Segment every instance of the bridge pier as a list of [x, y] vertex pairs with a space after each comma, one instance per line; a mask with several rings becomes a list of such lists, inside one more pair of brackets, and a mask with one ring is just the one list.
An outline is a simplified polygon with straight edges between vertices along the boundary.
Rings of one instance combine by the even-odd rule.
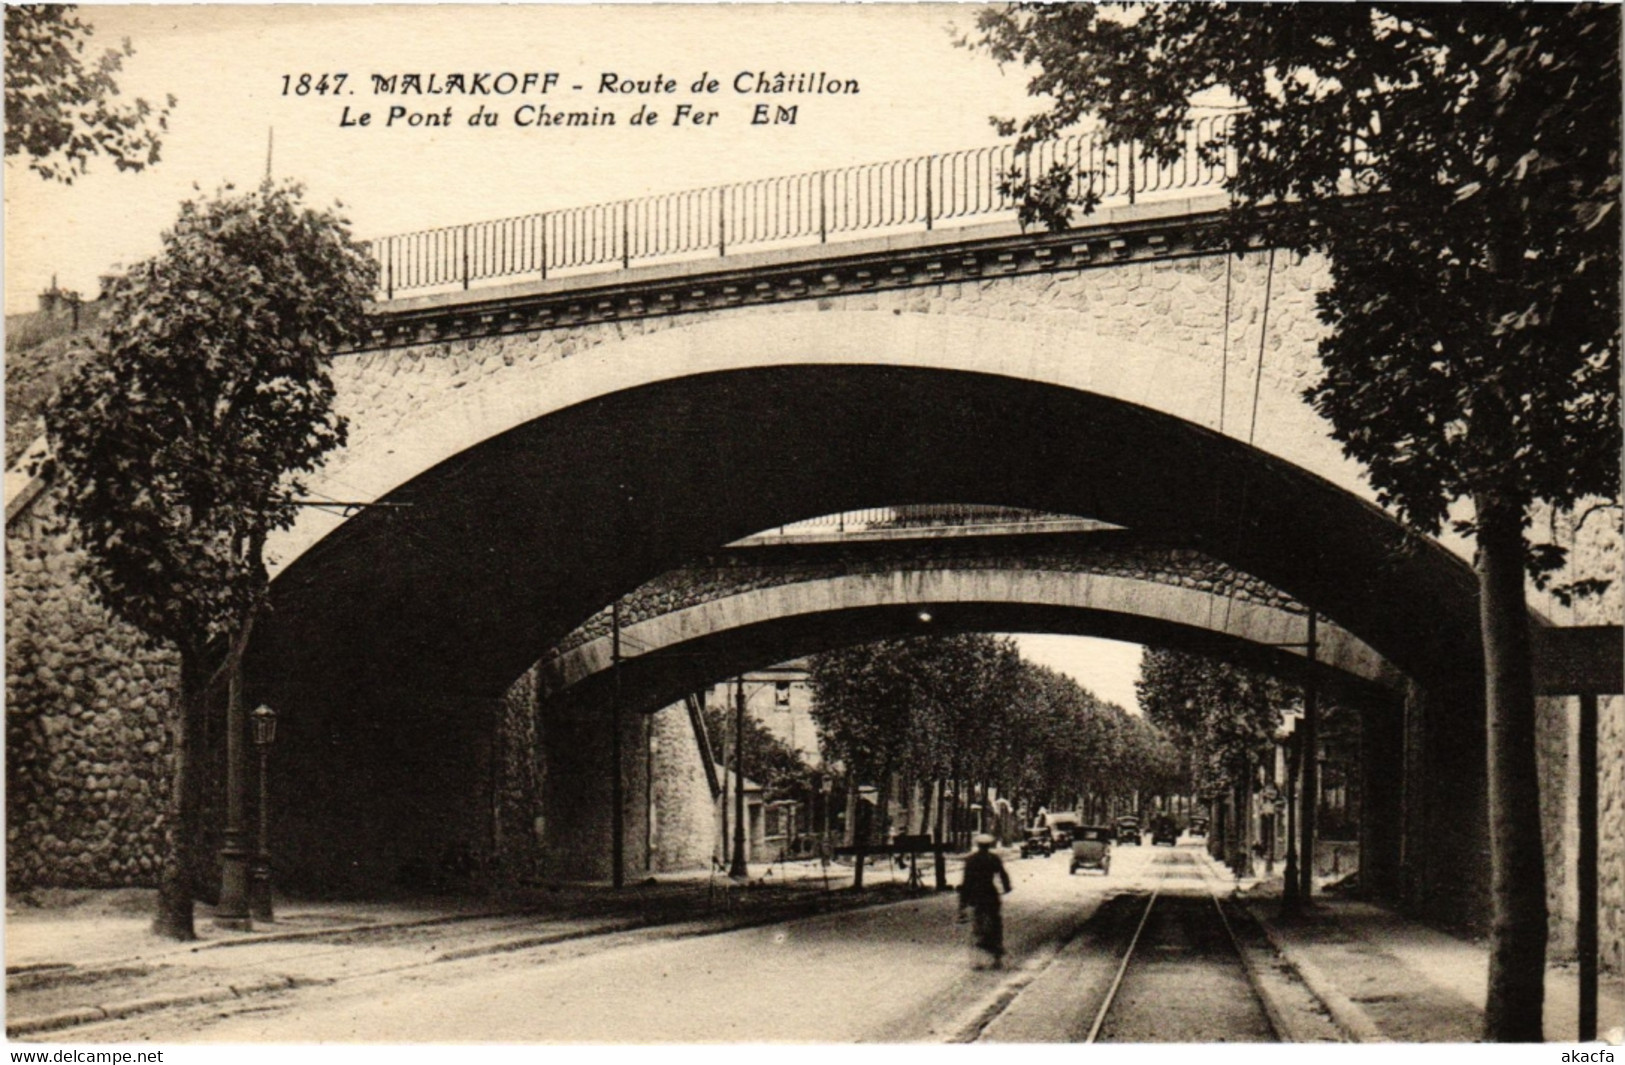
[[272, 761], [271, 792], [279, 802], [271, 817], [271, 852], [280, 887], [292, 893], [316, 897], [364, 896], [480, 890], [489, 882], [494, 848], [492, 808], [499, 702], [493, 699], [449, 694], [429, 695], [361, 686], [337, 689], [284, 685], [263, 690], [263, 700], [279, 707], [279, 757]]
[[1392, 902], [1402, 898], [1401, 876], [1405, 825], [1403, 818], [1403, 785], [1395, 786], [1395, 766], [1401, 765], [1404, 749], [1404, 709], [1402, 699], [1374, 701], [1360, 709], [1360, 754], [1361, 798], [1359, 842], [1361, 892], [1368, 897]]

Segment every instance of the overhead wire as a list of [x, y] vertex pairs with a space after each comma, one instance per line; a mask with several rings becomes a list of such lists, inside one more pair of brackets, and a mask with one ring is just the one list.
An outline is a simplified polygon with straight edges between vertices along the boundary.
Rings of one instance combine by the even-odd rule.
[[[1225, 421], [1228, 387], [1228, 356], [1232, 298], [1234, 255], [1227, 251], [1225, 255], [1225, 287], [1221, 333], [1221, 367], [1217, 432], [1222, 436], [1225, 431]], [[1216, 479], [1214, 486], [1214, 515], [1216, 519], [1222, 510], [1222, 485]], [[1207, 625], [1210, 630], [1213, 623], [1214, 601], [1211, 594], [1208, 599], [1208, 612]]]
[[[1263, 306], [1260, 324], [1260, 334], [1247, 442], [1249, 449], [1254, 445], [1261, 389], [1262, 369], [1267, 345], [1276, 250], [1272, 245], [1267, 257]], [[1236, 510], [1232, 548], [1239, 549], [1249, 501], [1251, 466], [1250, 461], [1242, 470], [1241, 490]], [[1228, 634], [1237, 585], [1235, 567], [1227, 564], [1232, 571], [1226, 595], [1223, 631]]]

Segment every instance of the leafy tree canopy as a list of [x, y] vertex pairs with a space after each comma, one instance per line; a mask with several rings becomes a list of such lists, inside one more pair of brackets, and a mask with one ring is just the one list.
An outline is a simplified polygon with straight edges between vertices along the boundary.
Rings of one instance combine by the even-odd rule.
[[1215, 796], [1245, 777], [1268, 754], [1285, 710], [1296, 703], [1296, 693], [1269, 675], [1239, 667], [1222, 660], [1175, 650], [1149, 647], [1144, 650], [1137, 693], [1148, 719], [1190, 751], [1198, 791]]
[[[1260, 235], [1292, 250], [1329, 252], [1333, 282], [1320, 298], [1321, 317], [1331, 327], [1319, 349], [1326, 375], [1307, 392], [1350, 455], [1364, 463], [1381, 498], [1424, 531], [1437, 531], [1457, 498], [1496, 502], [1518, 510], [1539, 499], [1567, 508], [1585, 496], [1617, 497], [1619, 490], [1618, 330], [1620, 147], [1619, 7], [1593, 4], [1103, 4], [1016, 4], [983, 12], [974, 44], [998, 60], [1036, 68], [1028, 89], [1050, 103], [1040, 114], [1002, 126], [1030, 145], [1083, 121], [1098, 120], [1111, 140], [1136, 142], [1150, 158], [1172, 160], [1201, 105], [1234, 111], [1228, 133], [1205, 150], [1232, 153], [1236, 242]], [[1025, 191], [1042, 209], [1069, 175], [1044, 175]], [[1561, 554], [1543, 549], [1526, 556], [1536, 573], [1560, 563]]]
[[1083, 794], [1126, 795], [1138, 789], [1161, 790], [1180, 779], [1178, 754], [1155, 726], [1097, 698], [1066, 676], [1022, 660], [1013, 641], [972, 634], [883, 641], [816, 656], [810, 664], [815, 716], [825, 748], [860, 776], [892, 769], [920, 779], [972, 780], [994, 787], [1005, 797], [1070, 808]]
[[[816, 774], [799, 752], [781, 740], [751, 714], [748, 708], [744, 718], [744, 736], [739, 744], [744, 776], [762, 786], [764, 797], [769, 801], [810, 793], [816, 785]], [[731, 771], [735, 765], [735, 712], [731, 698], [725, 703], [706, 703], [704, 709], [706, 729], [719, 763]]]
[[165, 108], [156, 109], [142, 98], [121, 106], [113, 101], [120, 91], [114, 75], [120, 71], [123, 59], [135, 53], [126, 39], [119, 50], [109, 49], [87, 66], [85, 52], [93, 28], [75, 16], [73, 5], [9, 5], [4, 9], [6, 156], [27, 153], [30, 168], [46, 179], [68, 183], [85, 172], [92, 155], [108, 155], [119, 170], [138, 171], [159, 161], [162, 132], [167, 131], [167, 116], [176, 99], [168, 95]]
[[65, 384], [46, 412], [51, 462], [89, 557], [93, 583], [110, 609], [141, 630], [192, 653], [235, 631], [258, 604], [267, 583], [259, 551], [268, 532], [292, 524], [301, 474], [346, 438], [326, 368], [332, 351], [358, 339], [377, 271], [363, 249], [351, 240], [343, 217], [303, 206], [300, 186], [267, 184], [255, 191], [185, 203], [157, 258], [138, 265], [114, 284], [95, 352]]

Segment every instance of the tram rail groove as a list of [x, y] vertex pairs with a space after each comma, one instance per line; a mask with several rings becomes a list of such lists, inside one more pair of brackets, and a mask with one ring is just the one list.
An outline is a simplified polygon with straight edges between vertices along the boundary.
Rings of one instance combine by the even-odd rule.
[[1278, 1043], [1298, 1042], [1291, 1027], [1263, 985], [1256, 967], [1237, 937], [1220, 900], [1218, 892], [1213, 889], [1215, 879], [1210, 868], [1198, 861], [1205, 883], [1209, 884], [1209, 897], [1214, 903], [1226, 932], [1227, 937], [1241, 963], [1250, 988], [1261, 1007], [1266, 1021]]
[[1145, 926], [1160, 894], [1160, 884], [1152, 893], [1117, 968], [1114, 977], [1105, 994], [1084, 1042], [1090, 1044], [1096, 1042], [1107, 1015], [1114, 1002]]
[[[1269, 994], [1263, 987], [1255, 968], [1238, 939], [1215, 889], [1216, 879], [1205, 865], [1199, 861], [1191, 863], [1197, 866], [1208, 898], [1213, 904], [1228, 943], [1243, 973], [1252, 998], [1259, 1005], [1260, 1013], [1271, 1036], [1277, 1042], [1292, 1042], [1292, 1031]], [[1137, 950], [1142, 934], [1161, 895], [1160, 882], [1153, 890], [1097, 1012], [1084, 1043], [1089, 1044], [1097, 1042]], [[1167, 879], [1170, 874], [1165, 870], [1162, 879]]]

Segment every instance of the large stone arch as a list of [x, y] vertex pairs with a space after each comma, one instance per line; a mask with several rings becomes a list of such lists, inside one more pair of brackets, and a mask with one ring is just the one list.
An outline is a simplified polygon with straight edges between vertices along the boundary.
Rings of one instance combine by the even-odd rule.
[[[1409, 540], [1392, 520], [1351, 492], [1273, 455], [1138, 403], [1026, 376], [903, 364], [882, 346], [865, 348], [862, 331], [836, 330], [834, 341], [756, 340], [755, 352], [802, 344], [806, 362], [744, 369], [693, 369], [720, 364], [699, 342], [715, 333], [684, 334], [682, 358], [651, 383], [632, 364], [669, 349], [632, 344], [644, 354], [566, 373], [566, 359], [540, 403], [555, 410], [459, 451], [382, 497], [391, 504], [351, 517], [283, 570], [273, 588], [275, 611], [256, 635], [262, 680], [329, 678], [346, 689], [369, 686], [496, 696], [569, 629], [615, 597], [705, 549], [797, 518], [872, 505], [963, 500], [1079, 514], [1182, 540], [1241, 571], [1254, 574], [1341, 623], [1405, 672], [1424, 680], [1473, 676], [1473, 582], [1467, 568], [1437, 545]], [[977, 361], [974, 342], [997, 345], [999, 330], [941, 331], [917, 321], [910, 329], [921, 362], [954, 337], [965, 361]], [[454, 445], [405, 437], [416, 464]], [[341, 477], [356, 488], [357, 466], [349, 464]], [[375, 470], [407, 461], [385, 453]]]
[[[1199, 551], [1305, 602], [1425, 687], [1452, 693], [1429, 714], [1474, 749], [1475, 612], [1471, 572], [1438, 545], [1408, 541], [1390, 518], [1351, 492], [1261, 450], [1137, 403], [1013, 375], [862, 360], [854, 356], [763, 367], [682, 372], [566, 404], [567, 392], [552, 395], [558, 409], [468, 447], [381, 497], [397, 506], [364, 509], [286, 566], [273, 587], [273, 612], [258, 626], [250, 663], [252, 695], [289, 711], [285, 791], [302, 796], [288, 829], [327, 881], [352, 852], [367, 870], [400, 867], [403, 853], [434, 854], [440, 840], [469, 838], [492, 810], [485, 790], [507, 689], [549, 648], [603, 605], [706, 550], [800, 518], [870, 506], [963, 501], [1087, 516]], [[360, 827], [360, 835], [318, 859], [319, 842]], [[583, 726], [569, 725], [558, 742], [585, 743]], [[865, 624], [862, 612], [824, 615]], [[733, 635], [771, 632], [771, 622]]]
[[[1003, 565], [930, 562], [916, 568], [849, 570], [849, 566], [790, 566], [781, 574], [750, 573], [733, 592], [719, 590], [620, 626], [621, 674], [616, 680], [623, 708], [633, 712], [653, 709], [743, 670], [844, 644], [931, 632], [1030, 631], [1099, 636], [1222, 653], [1295, 674], [1301, 670], [1307, 614], [1299, 605], [1243, 579], [1193, 579], [1185, 574], [1152, 572], [1160, 559], [1149, 557], [1141, 567], [1112, 569], [1084, 558], [1065, 568], [1014, 555]], [[614, 638], [598, 624], [541, 661], [537, 668], [538, 693], [544, 700], [567, 698], [592, 703], [614, 664]], [[1401, 691], [1403, 676], [1364, 642], [1331, 623], [1319, 627], [1317, 662], [1352, 685]]]
[[[1305, 618], [1302, 613], [1254, 603], [1237, 603], [1220, 594], [1110, 576], [1069, 583], [1082, 594], [1068, 594], [1052, 584], [1056, 575], [1028, 572], [1019, 574], [938, 570], [886, 578], [850, 576], [753, 591], [691, 607], [623, 630], [623, 640], [639, 652], [623, 658], [620, 678], [622, 707], [629, 713], [652, 710], [734, 674], [774, 662], [853, 643], [939, 632], [1036, 632], [1092, 636], [1197, 650], [1295, 675], [1301, 672]], [[609, 637], [600, 637], [537, 665], [541, 697], [600, 704], [612, 661]], [[1320, 628], [1319, 662], [1323, 672], [1337, 674], [1345, 688], [1398, 690], [1402, 681], [1396, 670], [1360, 640], [1331, 625]], [[1223, 623], [1209, 628], [1205, 618]]]
[[[1372, 495], [1358, 466], [1343, 456], [1322, 421], [1301, 398], [1317, 330], [1287, 315], [1296, 335], [1259, 337], [1244, 321], [1234, 326], [1234, 351], [1210, 306], [1213, 323], [1170, 330], [1159, 323], [1154, 302], [1140, 337], [1091, 319], [1084, 294], [1052, 296], [1050, 313], [989, 314], [987, 300], [913, 299], [892, 291], [860, 305], [847, 296], [820, 302], [818, 311], [799, 304], [741, 308], [698, 316], [603, 324], [365, 352], [343, 358], [334, 371], [340, 406], [351, 420], [350, 442], [312, 481], [319, 494], [354, 502], [373, 501], [466, 451], [534, 420], [629, 389], [736, 370], [806, 366], [895, 366], [979, 373], [1049, 385], [1140, 406], [1198, 426], [1216, 429], [1366, 499]], [[312, 511], [269, 546], [274, 574], [345, 520], [334, 512]], [[1022, 293], [1033, 277], [984, 282], [1009, 299], [1037, 299], [1051, 289]], [[1185, 269], [1189, 277], [1200, 277], [1199, 265], [1166, 263], [1125, 266], [1122, 270]], [[1285, 286], [1302, 298], [1312, 270], [1300, 265]], [[1251, 350], [1271, 339], [1269, 360]], [[1182, 298], [1178, 290], [1161, 296], [1164, 303]]]

